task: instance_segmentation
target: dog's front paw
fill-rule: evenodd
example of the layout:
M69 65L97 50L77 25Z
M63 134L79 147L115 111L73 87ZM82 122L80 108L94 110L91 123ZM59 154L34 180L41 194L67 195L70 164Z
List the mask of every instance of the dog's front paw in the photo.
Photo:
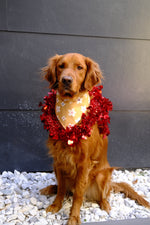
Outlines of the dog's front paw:
M54 204L54 202L51 206L50 204L46 209L47 214L49 212L55 213L59 211L61 209L61 205L59 204Z
M78 216L70 216L69 220L68 221L67 225L80 225L81 224L80 217Z

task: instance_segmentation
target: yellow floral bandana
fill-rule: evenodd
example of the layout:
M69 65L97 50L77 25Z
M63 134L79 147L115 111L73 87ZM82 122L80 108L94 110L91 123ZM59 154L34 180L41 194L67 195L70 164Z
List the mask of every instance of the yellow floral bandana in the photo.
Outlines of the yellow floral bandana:
M90 103L90 97L88 92L80 93L80 95L76 98L70 99L68 98L64 99L63 100L58 92L56 94L56 101L55 112L57 117L59 121L62 125L65 128L69 126L73 126L78 123L81 119L83 113L86 113L86 110Z

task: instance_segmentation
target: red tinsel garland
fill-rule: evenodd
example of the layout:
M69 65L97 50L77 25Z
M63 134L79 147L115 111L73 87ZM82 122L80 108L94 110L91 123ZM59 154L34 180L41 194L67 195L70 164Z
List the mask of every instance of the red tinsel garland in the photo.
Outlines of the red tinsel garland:
M92 126L97 122L100 132L100 133L104 135L104 137L110 133L108 125L108 123L110 123L109 111L112 110L112 102L108 99L102 96L101 90L104 86L99 86L97 87L93 87L92 91L89 91L89 95L91 96L90 106L87 109L87 114L82 113L82 116L81 121L77 124L73 126L65 128L61 125L56 116L55 111L56 95L56 91L52 90L48 93L49 95L44 97L44 103L40 103L39 106L42 106L42 110L43 114L39 117L44 124L44 129L47 129L49 132L49 136L56 140L60 139L61 140L65 141L68 145L73 145L79 142L80 139L85 139L91 135Z

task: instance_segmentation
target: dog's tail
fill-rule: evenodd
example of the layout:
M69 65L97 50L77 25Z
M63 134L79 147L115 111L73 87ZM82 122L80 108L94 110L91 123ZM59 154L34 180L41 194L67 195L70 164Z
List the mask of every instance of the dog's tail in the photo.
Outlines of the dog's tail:
M117 193L117 192L124 193L126 197L130 197L129 198L136 201L141 205L150 209L150 203L147 201L141 196L136 192L134 190L130 185L124 182L116 183L118 182L112 182L112 187L113 191Z

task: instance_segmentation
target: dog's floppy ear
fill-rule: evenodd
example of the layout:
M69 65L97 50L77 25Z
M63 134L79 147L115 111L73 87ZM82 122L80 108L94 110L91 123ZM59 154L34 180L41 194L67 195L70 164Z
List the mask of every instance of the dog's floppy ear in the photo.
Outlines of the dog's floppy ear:
M99 83L101 83L102 78L103 78L101 70L98 64L91 59L87 57L85 60L87 67L87 71L84 83L84 88L88 90L91 90L93 86L94 86Z
M57 88L57 74L56 69L58 60L61 58L61 55L56 55L52 57L48 60L48 62L47 66L43 67L42 70L42 74L44 75L44 79L46 79L50 84L50 88L54 88L53 89Z

